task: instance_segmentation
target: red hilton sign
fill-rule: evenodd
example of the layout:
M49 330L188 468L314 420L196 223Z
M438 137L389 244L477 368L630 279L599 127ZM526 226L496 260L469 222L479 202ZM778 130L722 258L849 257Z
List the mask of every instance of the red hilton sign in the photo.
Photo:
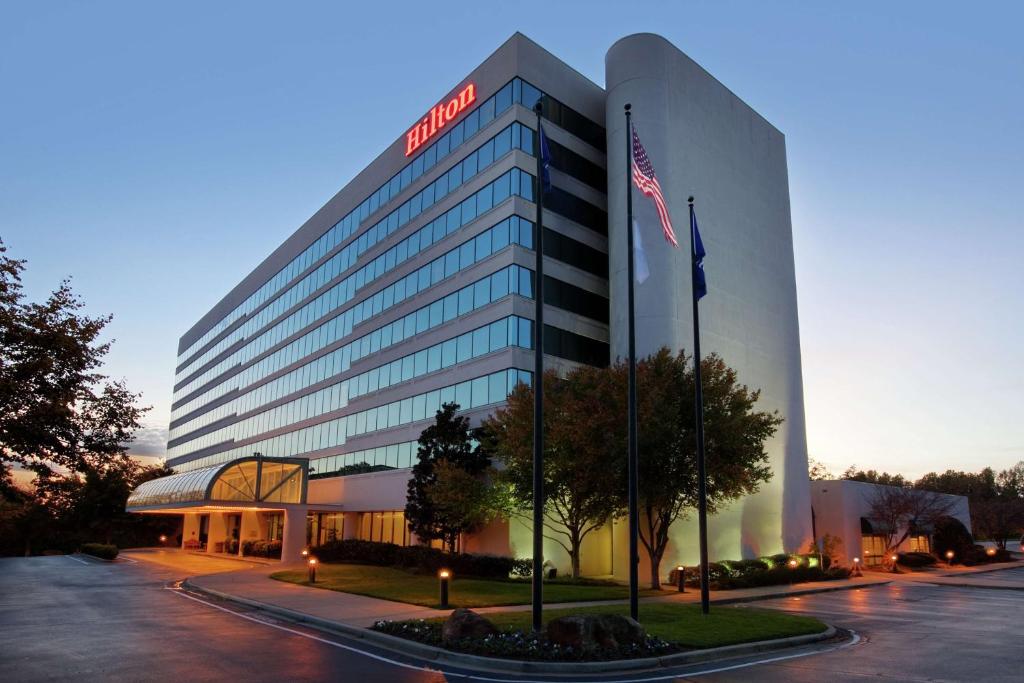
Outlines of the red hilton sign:
M470 83L452 99L446 103L438 104L416 125L407 133L407 144L405 156L410 156L446 125L454 119L475 101L475 85Z

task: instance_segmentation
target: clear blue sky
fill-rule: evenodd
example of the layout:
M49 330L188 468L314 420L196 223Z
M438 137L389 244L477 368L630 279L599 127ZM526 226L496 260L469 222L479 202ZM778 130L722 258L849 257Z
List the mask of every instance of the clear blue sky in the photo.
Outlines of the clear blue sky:
M14 255L29 259L28 291L38 297L68 275L92 312L114 313L109 373L124 378L153 405L151 442L167 423L177 339L191 324L465 74L518 29L600 84L605 50L617 37L637 31L661 32L787 134L810 453L838 471L851 464L916 475L932 469L1005 467L1024 457L1023 365L1024 291L1022 200L1024 192L1024 9L1020 3L769 3L757 2L581 3L479 2L411 3L6 3L0 15L0 234Z

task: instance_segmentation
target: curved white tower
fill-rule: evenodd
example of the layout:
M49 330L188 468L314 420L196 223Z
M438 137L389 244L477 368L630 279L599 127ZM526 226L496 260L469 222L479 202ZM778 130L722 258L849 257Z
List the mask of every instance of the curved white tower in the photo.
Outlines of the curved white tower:
M634 215L640 222L651 275L636 291L637 349L641 357L663 346L693 352L687 197L693 195L707 255L705 265L710 293L701 302L702 351L719 353L749 387L761 389L760 410L776 410L786 419L768 447L774 476L759 494L745 498L709 520L709 551L714 560L802 550L811 537L810 512L800 347L785 142L784 135L668 41L654 34L635 34L617 41L606 54L608 193L612 358L627 355L625 197L627 183L624 103L631 103L635 127L650 157L664 191L681 249L672 249L662 240L659 222L650 201L638 193L634 196ZM697 558L696 523L689 519L676 526L666 561L694 562ZM615 574L625 574L624 562L618 560Z

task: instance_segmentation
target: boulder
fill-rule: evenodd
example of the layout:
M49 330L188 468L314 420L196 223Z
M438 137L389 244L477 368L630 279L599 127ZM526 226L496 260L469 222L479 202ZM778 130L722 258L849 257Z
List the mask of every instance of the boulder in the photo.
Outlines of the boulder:
M646 636L644 628L636 621L628 617L617 615L586 615L562 617L549 622L547 628L547 637L550 642L565 647L569 646L578 650L613 649L623 645L642 643Z
M489 635L496 635L499 631L489 620L468 609L460 608L454 610L442 626L442 639L445 644L464 639L481 639Z

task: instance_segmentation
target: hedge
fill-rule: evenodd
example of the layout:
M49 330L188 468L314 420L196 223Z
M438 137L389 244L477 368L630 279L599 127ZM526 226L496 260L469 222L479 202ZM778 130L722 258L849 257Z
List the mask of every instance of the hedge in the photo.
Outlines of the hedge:
M113 545L98 543L85 543L80 547L81 552L92 556L107 560L114 560L117 556L119 551L117 547Z
M710 588L717 590L724 590L804 582L845 579L849 576L850 570L837 567L822 568L816 565L817 555L792 555L780 554L758 559L734 561L712 562L708 564ZM687 586L700 587L699 567L689 565L685 570L685 582ZM669 583L673 585L678 581L677 570L673 569L669 575ZM790 566L791 559L798 561L795 567Z
M248 556L262 557L272 559L280 559L281 555L282 541L260 540L247 540L243 542L243 555Z
M461 553L451 553L425 546L400 546L395 544L349 539L330 541L313 549L312 553L323 562L362 564L401 567L434 574L442 568L450 569L457 575L507 579L510 575L529 576L532 560L489 555Z
M897 563L904 566L912 568L929 566L936 564L937 558L929 553L921 552L902 552L897 554Z

